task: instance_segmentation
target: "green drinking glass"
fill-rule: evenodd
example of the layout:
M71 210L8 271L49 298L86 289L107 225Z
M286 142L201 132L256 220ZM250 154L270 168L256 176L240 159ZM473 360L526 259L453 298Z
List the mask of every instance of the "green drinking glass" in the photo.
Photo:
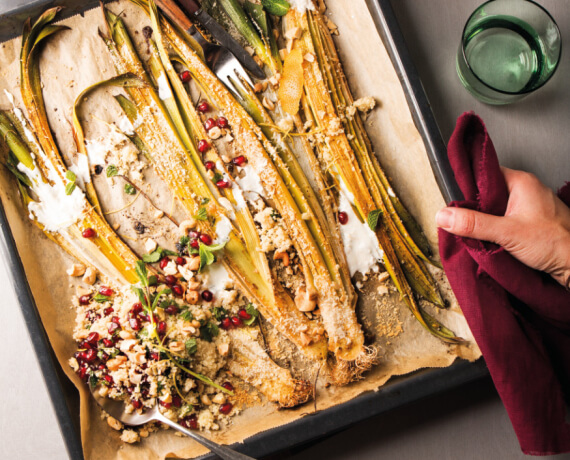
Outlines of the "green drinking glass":
M462 83L468 91L483 102L496 105L508 104L519 100L542 86L552 77L560 61L561 49L561 38L559 28L549 13L541 6L530 0L490 0L478 7L469 18L464 29L456 61L457 72Z

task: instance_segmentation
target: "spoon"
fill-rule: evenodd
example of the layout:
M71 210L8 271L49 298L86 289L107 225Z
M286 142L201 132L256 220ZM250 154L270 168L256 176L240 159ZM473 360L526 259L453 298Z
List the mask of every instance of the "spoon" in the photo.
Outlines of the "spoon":
M124 402L103 397L99 394L98 387L93 388L90 386L91 392L97 403L111 416L126 425L135 426L139 426L151 421L158 421L165 424L178 431L190 437L220 457L225 460L256 460L251 457L216 443L200 435L193 431L187 429L160 413L158 403L152 409L147 409L141 414L134 412L128 415L124 409Z

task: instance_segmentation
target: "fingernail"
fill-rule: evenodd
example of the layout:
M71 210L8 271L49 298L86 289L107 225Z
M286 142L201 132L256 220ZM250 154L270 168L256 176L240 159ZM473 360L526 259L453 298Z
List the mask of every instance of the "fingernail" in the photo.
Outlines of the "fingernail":
M453 225L454 217L454 213L448 208L443 208L437 212L435 217L436 225L441 228L447 230L451 229Z

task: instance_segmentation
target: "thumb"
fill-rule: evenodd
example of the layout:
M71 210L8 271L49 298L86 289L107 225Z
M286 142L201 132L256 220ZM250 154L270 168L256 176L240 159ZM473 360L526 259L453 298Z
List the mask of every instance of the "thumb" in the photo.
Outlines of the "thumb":
M447 207L440 210L436 215L436 225L441 228L455 235L488 241L493 243L500 244L508 232L506 232L507 223L504 217L500 217L462 208Z

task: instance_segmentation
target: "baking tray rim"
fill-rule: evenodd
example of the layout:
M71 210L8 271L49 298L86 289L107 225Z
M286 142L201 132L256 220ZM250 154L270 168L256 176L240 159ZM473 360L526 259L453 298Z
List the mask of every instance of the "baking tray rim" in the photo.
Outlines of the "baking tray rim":
M470 363L459 359L447 368L420 370L408 375L394 378L378 390L366 392L342 404L311 414L289 423L251 436L242 443L234 445L237 450L258 457L274 454L342 430L356 423L399 407L451 389L489 375L483 359ZM77 392L73 393L54 354L38 314L12 234L0 201L0 253L5 261L52 404L69 457L75 460L83 459L76 408L71 407L77 399ZM418 73L410 57L389 0L366 0L376 27L387 49L403 88L415 124L424 142L432 170L446 203L463 198L447 159L445 145L434 117ZM47 7L65 2L37 0L8 11L0 16L0 23L18 16L34 14ZM66 16L87 10L94 2L82 2L79 10L68 8ZM200 458L214 459L215 455L209 454Z

